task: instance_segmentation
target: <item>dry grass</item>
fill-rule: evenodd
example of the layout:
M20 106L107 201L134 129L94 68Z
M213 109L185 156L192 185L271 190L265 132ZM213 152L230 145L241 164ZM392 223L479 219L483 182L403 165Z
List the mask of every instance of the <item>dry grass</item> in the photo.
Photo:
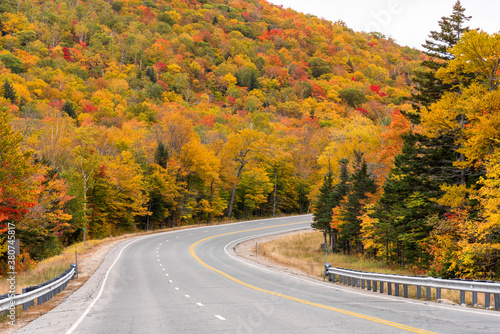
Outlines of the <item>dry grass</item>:
M71 263L75 263L75 250L78 254L78 256L83 256L102 243L109 241L110 238L99 240L89 240L86 247L84 247L83 242L78 243L65 248L62 254L40 261L35 268L16 275L16 293L21 293L23 288L34 285L37 285L56 277L69 268ZM9 287L7 280L3 279L0 282L0 294L6 293L8 291Z
M312 232L310 233L300 233L263 243L258 245L258 254L266 257L280 264L293 267L304 271L319 277L323 277L325 257L325 251L319 247L324 241L322 232ZM394 267L388 267L384 262L370 260L356 256L350 255L334 254L328 253L326 262L330 263L335 267L339 267L370 272L387 273L405 275L413 275L411 271Z
M311 232L309 233L299 232L296 234L287 236L267 242L259 243L257 251L259 256L263 256L279 264L295 268L322 279L324 274L325 251L319 247L324 241L322 232ZM370 272L404 275L416 275L410 270L387 266L383 261L374 261L351 255L334 254L328 253L326 262L331 263L333 267L337 267ZM443 290L441 294L441 299L456 303L460 303L460 292L455 290ZM417 288L414 286L408 286L408 296L415 299L417 295ZM472 305L472 292L466 292L465 301L467 305ZM484 305L485 297L481 292L477 297L478 301L477 305ZM436 292L434 288L431 291L431 300L436 300ZM422 288L422 301L426 298L425 288ZM494 305L493 295L491 295L490 305ZM400 296L403 296L403 287L400 286ZM387 283L384 286L384 293L387 293ZM394 295L394 284L392 287ZM253 250L255 253L255 246Z

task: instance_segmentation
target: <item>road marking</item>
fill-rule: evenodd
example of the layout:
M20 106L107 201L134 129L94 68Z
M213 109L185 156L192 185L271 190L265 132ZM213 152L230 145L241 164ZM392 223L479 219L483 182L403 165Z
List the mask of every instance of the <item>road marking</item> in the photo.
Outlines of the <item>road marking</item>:
M102 294L103 291L109 274L114 266L116 264L122 253L129 245L143 238L139 238L130 242L121 249L118 255L114 261L108 269L103 280L101 287L97 296L87 308L84 312L77 320L73 325L66 333L67 334L71 334L79 325L87 315L89 312L93 307Z
M165 268L162 268L163 271L165 271Z
M161 266L162 266L161 262L160 265Z
M204 238L191 245L190 249L190 253L195 259L198 262L205 267L233 281L234 282L254 290L262 292L304 304L328 310L347 315L378 323L415 333L428 334L435 334L435 333L390 321L354 312L345 310L330 306L317 303L272 291L261 288L255 286L240 280L222 271L210 266L204 262L195 254L194 249L197 245L204 241L217 237L233 234L246 232L270 228L305 223L301 222L299 223L291 223L266 227L256 228L233 232L229 232Z
M175 287L175 290L179 290L179 288L177 287Z
M167 273L164 275L169 276Z
M171 283L173 283L173 281L171 280L168 281Z
M215 317L219 319L225 321L223 320L227 320L225 318L219 315L215 315Z
M180 238L180 236L176 236L176 238Z
M195 304L199 306L201 307L204 306L203 304L198 302L198 303Z
M190 295L187 295L186 293L185 297L190 298Z

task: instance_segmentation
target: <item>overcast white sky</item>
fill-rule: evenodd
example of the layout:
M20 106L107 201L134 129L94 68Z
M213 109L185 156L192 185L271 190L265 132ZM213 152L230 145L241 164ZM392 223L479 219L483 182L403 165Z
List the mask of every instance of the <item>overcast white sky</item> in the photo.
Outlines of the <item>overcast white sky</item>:
M439 30L438 22L442 16L451 16L455 0L267 0L273 4L282 5L303 13L307 13L333 21L341 20L346 22L347 26L357 31L378 31L394 39L399 45L406 45L420 49L431 30ZM466 9L465 14L473 17L468 23L469 28L479 28L490 33L500 32L500 0L461 0L462 6Z

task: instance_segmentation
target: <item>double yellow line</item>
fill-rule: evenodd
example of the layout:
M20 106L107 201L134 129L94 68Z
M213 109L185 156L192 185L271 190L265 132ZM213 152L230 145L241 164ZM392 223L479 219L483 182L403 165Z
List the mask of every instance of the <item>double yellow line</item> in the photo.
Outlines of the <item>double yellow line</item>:
M239 284L254 290L287 299L304 304L355 317L382 324L404 330L410 332L425 334L436 334L433 332L427 331L397 323L345 310L317 303L272 291L260 288L240 280L224 272L210 266L201 260L194 251L194 248L200 243L210 239L222 236L258 230L285 226L306 223L304 222L300 222L298 223L293 223L250 229L239 231L220 234L205 238L198 241L191 245L190 249L190 253L195 259L198 262L205 267Z

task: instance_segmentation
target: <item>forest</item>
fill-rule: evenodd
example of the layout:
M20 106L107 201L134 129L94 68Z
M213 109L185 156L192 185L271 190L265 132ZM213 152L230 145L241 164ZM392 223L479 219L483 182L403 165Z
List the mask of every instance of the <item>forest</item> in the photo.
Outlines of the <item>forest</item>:
M82 240L84 228L88 238L102 238L123 233L231 219L314 213L314 227L322 231L332 251L368 256L403 265L429 269L441 276L487 278L500 277L500 224L497 209L500 199L498 87L500 36L466 28L467 18L459 1L440 22L441 32L431 32L424 51L402 47L379 32L355 32L342 21L334 22L273 5L263 0L138 0L116 1L90 0L4 0L0 6L0 275L7 271L8 226L15 225L15 234L22 244L18 272L60 252L63 247Z

